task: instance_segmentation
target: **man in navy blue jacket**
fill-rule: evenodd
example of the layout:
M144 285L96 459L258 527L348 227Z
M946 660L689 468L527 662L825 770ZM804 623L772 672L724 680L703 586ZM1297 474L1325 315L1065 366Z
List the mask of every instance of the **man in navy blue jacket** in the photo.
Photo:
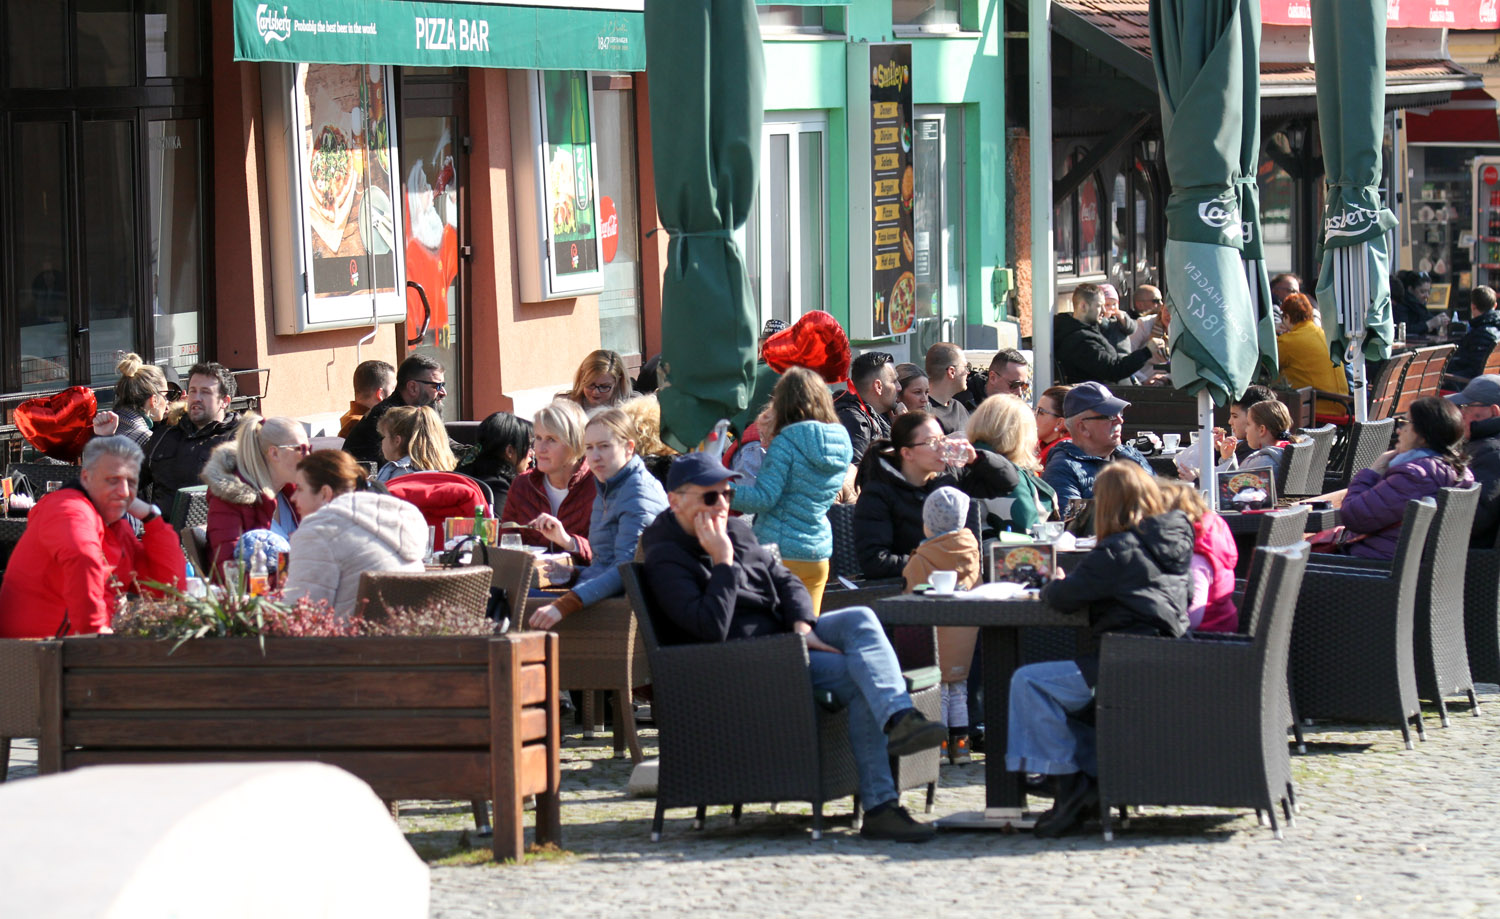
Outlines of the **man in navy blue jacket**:
M659 613L657 627L662 644L727 641L792 631L804 636L809 652L809 669L814 687L829 691L848 708L850 738L859 774L860 794L867 807L861 836L919 843L933 837L933 827L915 821L900 804L888 759L939 746L947 737L946 727L923 717L913 708L895 654L871 609L860 607L815 615L806 587L757 542L748 524L728 515L732 492L729 482L740 476L706 454L691 453L675 459L668 476L670 512L662 514L643 532L644 586Z

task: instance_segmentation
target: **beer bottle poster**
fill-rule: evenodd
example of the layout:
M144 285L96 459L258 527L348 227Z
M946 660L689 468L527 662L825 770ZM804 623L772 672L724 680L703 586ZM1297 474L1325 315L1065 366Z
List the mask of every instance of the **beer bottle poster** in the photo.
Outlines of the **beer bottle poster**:
M915 316L916 294L913 235L914 174L913 165L913 116L911 46L904 43L871 45L869 51L871 162L873 324L874 338L910 332Z
M547 71L541 73L545 139L547 204L550 215L552 258L555 274L561 276L598 271L598 241L595 223L594 180L588 74L583 71Z

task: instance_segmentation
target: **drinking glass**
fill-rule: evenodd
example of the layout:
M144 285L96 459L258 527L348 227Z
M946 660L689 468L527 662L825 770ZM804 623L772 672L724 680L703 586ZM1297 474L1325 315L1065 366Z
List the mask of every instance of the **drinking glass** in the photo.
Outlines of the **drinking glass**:
M506 532L501 535L500 540L500 547L506 549L519 550L523 549L523 543L521 534L513 532Z
M45 485L45 493L51 493L57 491L63 486L63 482L59 481L47 481Z
M245 567L242 562L235 560L229 560L222 563L223 582L226 589L231 596L238 596L243 594Z

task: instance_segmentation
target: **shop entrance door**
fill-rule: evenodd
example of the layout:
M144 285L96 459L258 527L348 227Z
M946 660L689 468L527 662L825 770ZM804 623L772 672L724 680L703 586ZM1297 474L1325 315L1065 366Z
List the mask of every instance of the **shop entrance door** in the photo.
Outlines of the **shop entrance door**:
M922 108L916 111L913 126L913 157L915 168L914 207L914 271L916 279L916 320L913 327L911 353L918 364L931 345L942 340L963 346L965 341L965 298L963 260L963 162L962 115L957 108Z
M406 197L407 319L400 332L406 354L422 353L444 364L448 395L441 406L444 421L468 418L472 400L467 390L469 343L467 339L467 208L462 191L467 172L466 88L462 69L405 68L402 75L400 152L401 186Z

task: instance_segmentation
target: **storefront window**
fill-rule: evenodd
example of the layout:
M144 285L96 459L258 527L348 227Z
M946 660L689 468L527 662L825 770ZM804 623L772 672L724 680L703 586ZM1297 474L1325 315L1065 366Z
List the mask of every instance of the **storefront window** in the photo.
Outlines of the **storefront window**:
M636 153L635 93L630 75L594 75L592 83L600 213L604 260L604 291L598 296L602 347L624 355L642 352L642 305L639 246L639 204Z
M131 11L131 0L76 0L76 85L84 87L128 86L136 83L136 44Z
M200 75L201 69L199 37L198 4L192 0L145 0L146 77L193 77Z
M914 121L913 157L915 165L913 232L913 268L916 279L916 318L912 354L924 353L934 343L947 340L962 345L965 328L965 292L963 286L963 179L962 170L963 120L959 107L919 108Z
M197 300L202 289L202 206L199 170L202 122L195 120L150 121L149 126L148 197L151 265L148 286L156 338L155 362L184 372L200 359L200 319Z
M1078 273L1082 275L1104 273L1104 263L1102 255L1106 234L1100 212L1100 202L1103 197L1097 177L1092 175L1081 186L1078 194L1079 208L1078 214L1079 244Z
M46 89L63 88L68 84L66 67L67 7L56 0L10 0L6 5L8 14L6 20L8 39L5 55L8 59L7 76L11 88Z
M85 122L81 127L80 166L83 244L81 266L89 345L88 379L95 387L113 382L119 353L134 349L137 311L137 223L133 179L135 171L133 123L122 121Z
M1293 271L1292 216L1295 186L1291 176L1271 159L1263 156L1258 168L1257 179L1260 201L1260 212L1266 268L1271 275ZM1286 151L1289 145L1284 135L1278 133L1269 142Z
M67 233L65 174L54 165L66 161L65 124L57 122L21 123L14 128L10 159L16 166L12 176L12 201L26 219L16 223L12 251L15 285L12 295L18 314L20 381L23 390L66 386L69 375L69 330L71 290L73 279Z
M960 20L960 0L892 0L892 20L895 25L958 27Z
M762 31L773 34L779 32L816 33L826 31L827 17L824 9L816 6L792 5L757 5L757 12Z
M758 303L761 322L774 317L791 323L809 310L827 309L826 245L826 121L811 115L805 120L767 123L764 127L759 195L746 223L744 248L750 282Z

